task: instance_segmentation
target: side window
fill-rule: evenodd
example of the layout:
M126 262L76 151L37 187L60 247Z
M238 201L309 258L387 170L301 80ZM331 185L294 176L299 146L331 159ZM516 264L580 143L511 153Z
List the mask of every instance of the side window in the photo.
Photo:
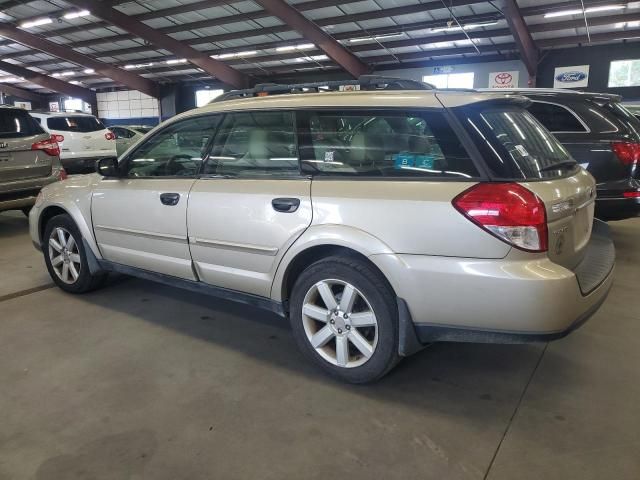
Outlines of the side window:
M587 132L585 127L574 114L564 107L559 105L552 104L535 101L527 108L531 114L551 132Z
M306 127L302 122L302 127L305 149L302 162L304 172L314 174L404 177L456 177L469 178L478 176L478 171L455 133L442 113L425 111L417 113L393 112L385 111L378 114L353 112L320 112L309 113Z
M112 127L110 128L109 128L116 137L118 139L122 138L126 138L124 134L123 133L123 129L122 129L118 127Z
M204 173L209 174L241 176L299 176L298 154L293 112L268 111L270 112L249 112L226 114L215 137L213 148L205 166Z
M128 177L154 177L177 176L184 177L195 176L199 171L203 158L207 151L209 142L214 133L220 119L219 115L208 115L181 120L168 126L138 146L134 152L126 158L125 172Z

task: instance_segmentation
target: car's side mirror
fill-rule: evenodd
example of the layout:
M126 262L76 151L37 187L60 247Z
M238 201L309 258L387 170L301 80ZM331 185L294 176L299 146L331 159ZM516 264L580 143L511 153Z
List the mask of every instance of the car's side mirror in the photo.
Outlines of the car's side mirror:
M116 158L111 157L109 158L102 158L96 162L96 172L105 177L119 177L118 162Z

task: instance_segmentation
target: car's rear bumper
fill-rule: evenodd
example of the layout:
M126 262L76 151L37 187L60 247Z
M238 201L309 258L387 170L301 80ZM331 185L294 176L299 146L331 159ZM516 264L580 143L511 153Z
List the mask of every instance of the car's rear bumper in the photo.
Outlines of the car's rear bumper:
M544 254L531 259L508 259L480 259L410 255L377 255L370 257L388 277L398 296L404 301L416 335L422 344L437 341L514 342L548 340L561 337L584 322L595 313L606 297L613 281L615 254L606 224L596 220L587 253L581 265L574 271L554 263Z
M624 195L637 194L640 190L640 180L636 179L625 179L623 180L606 182L598 184L595 215L602 220L621 220L640 216L640 197L630 198Z
M596 217L605 220L621 220L640 216L640 197L634 198L612 197L597 198L595 213Z
M47 177L32 179L21 180L0 184L0 211L29 208L34 205L37 196L40 190L45 186L60 179L55 175L51 175Z

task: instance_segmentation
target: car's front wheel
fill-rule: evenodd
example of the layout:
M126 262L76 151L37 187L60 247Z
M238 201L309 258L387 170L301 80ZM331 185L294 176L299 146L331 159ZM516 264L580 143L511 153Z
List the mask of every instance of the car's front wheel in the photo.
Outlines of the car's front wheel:
M336 256L318 261L307 268L296 281L291 297L290 320L297 343L306 354L323 369L339 379L353 383L364 383L376 380L388 372L399 360L397 349L398 344L397 309L394 294L380 273L364 261L355 258Z
M46 224L43 239L43 251L47 268L52 279L61 289L71 293L84 293L97 288L104 282L105 274L92 274L89 268L85 248L83 244L81 235L73 219L68 214L62 214L54 217Z

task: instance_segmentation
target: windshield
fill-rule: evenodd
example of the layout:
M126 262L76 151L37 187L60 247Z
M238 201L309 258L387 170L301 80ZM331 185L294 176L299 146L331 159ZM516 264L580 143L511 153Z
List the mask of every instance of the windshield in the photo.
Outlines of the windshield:
M14 109L0 109L0 138L20 138L44 133L43 129L38 124L26 111Z
M91 116L55 116L47 119L47 125L49 129L53 130L75 132L84 132L82 133L104 130L105 128L103 124L96 118Z
M573 169L577 164L567 151L550 132L543 127L530 113L523 109L515 107L495 107L481 110L473 109L464 110L462 120L465 126L476 140L483 157L493 176L502 179L545 179L558 177Z

